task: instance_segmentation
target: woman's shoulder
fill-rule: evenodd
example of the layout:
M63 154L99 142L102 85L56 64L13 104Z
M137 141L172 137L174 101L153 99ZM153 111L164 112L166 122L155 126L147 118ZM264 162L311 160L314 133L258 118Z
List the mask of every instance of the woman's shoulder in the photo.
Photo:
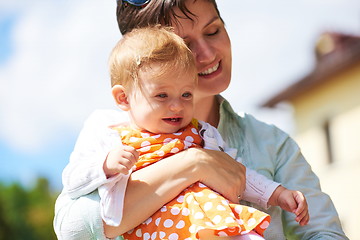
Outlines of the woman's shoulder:
M244 131L253 131L253 132L261 134L261 132L265 131L270 132L283 132L277 127L273 124L260 120L252 115L252 114L244 112L241 112L234 110L229 102L221 96L219 96L219 98L221 102L220 109L220 113L222 122L227 123L225 124L226 126L229 122L233 122L236 118L237 125L239 125L243 132Z
M296 151L296 146L290 136L285 132L273 124L267 123L258 119L252 115L247 113L240 113L238 119L241 126L242 140L239 147L243 149L242 154L243 162L246 166L257 170L259 169L263 169L262 174L263 174L269 177L274 176L274 168L277 164L281 153ZM252 161L252 159L260 159L256 161Z
M243 112L234 111L234 110L228 101L222 98L221 101L220 111L221 119L219 126L220 132L230 140L227 141L233 141L243 143L248 142L252 143L255 142L259 143L260 141L263 145L270 144L281 144L289 138L289 135L279 128L273 124L260 120L249 113Z
M242 112L238 112L240 113L237 113L240 124L245 134L250 134L253 136L262 137L260 138L267 137L271 137L269 136L280 138L287 138L288 134L281 129L275 125L271 123L268 123L255 117L255 116L249 113Z

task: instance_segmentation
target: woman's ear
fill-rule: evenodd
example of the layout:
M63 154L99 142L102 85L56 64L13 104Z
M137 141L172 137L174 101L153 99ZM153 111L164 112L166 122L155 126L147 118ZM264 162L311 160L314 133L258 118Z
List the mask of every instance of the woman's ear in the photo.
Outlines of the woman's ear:
M112 94L114 99L118 105L120 109L124 110L122 111L126 111L130 110L130 106L128 101L128 97L125 90L126 90L124 86L122 85L114 85L112 88Z

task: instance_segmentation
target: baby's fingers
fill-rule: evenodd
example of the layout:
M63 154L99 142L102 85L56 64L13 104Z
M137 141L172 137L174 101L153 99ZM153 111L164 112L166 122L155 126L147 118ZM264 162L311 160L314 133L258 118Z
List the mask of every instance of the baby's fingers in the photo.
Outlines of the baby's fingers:
M307 209L305 210L298 215L295 219L298 223L299 222L300 225L303 226L307 224L308 224L310 217L308 212Z
M139 158L139 154L136 150L136 149L130 146L125 146L124 145L123 150L127 152L127 154L125 154L125 157L129 160L132 165L134 165L138 159Z
M296 196L294 197L296 202L297 202L297 207L295 211L294 212L297 216L305 210L307 211L308 207L307 201L306 200L304 196L301 192L296 191Z
M296 218L295 220L302 226L306 225L308 223L310 216L309 218L308 205L306 199L302 193L301 192L297 192L295 199L298 204L298 206L296 210L294 212L296 216Z

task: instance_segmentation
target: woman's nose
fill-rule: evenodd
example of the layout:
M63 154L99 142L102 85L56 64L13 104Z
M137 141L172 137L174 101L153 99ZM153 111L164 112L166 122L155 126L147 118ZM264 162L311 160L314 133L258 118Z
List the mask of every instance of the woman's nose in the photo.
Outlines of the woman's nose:
M212 46L204 39L201 39L194 43L192 47L190 48L193 53L195 57L196 63L202 63L200 64L206 63L210 63L214 61L216 57L216 54Z

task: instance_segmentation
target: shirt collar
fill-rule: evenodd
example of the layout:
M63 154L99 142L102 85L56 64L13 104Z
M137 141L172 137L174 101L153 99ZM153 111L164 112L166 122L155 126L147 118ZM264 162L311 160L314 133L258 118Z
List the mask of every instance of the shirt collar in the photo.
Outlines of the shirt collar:
M233 109L228 101L221 95L216 95L218 102L219 100L220 108L219 107L220 118L219 123L217 128L221 134L228 146L235 148L239 150L238 154L241 155L244 149L244 139L243 124L242 117L237 114Z

